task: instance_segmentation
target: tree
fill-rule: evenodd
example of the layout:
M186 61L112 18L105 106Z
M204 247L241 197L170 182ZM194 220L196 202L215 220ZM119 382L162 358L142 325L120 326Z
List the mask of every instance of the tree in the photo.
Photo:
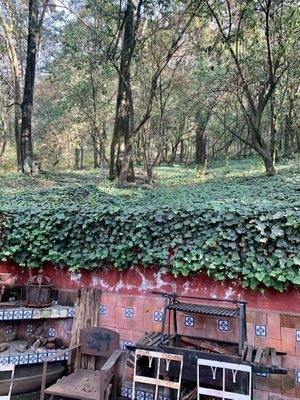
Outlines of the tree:
M226 0L226 8L222 7L219 13L220 3L216 1L205 0L207 7L216 24L222 44L232 60L235 74L235 91L249 128L249 140L244 138L247 142L262 158L268 175L276 174L272 154L271 147L265 140L262 129L262 120L267 107L275 93L276 87L289 67L288 57L296 43L295 32L286 25L297 9L292 2L287 4L283 1L270 0L260 1L248 1L241 3L237 3ZM288 42L289 46L284 45ZM236 133L239 138L242 137Z
M33 101L36 69L37 53L41 36L42 26L49 0L44 0L41 5L39 0L29 0L28 7L28 24L27 47L26 64L25 73L24 92L21 106L22 114L21 134L22 142L22 172L27 168L32 175L33 169L33 163L34 159L33 155L32 134L32 117Z

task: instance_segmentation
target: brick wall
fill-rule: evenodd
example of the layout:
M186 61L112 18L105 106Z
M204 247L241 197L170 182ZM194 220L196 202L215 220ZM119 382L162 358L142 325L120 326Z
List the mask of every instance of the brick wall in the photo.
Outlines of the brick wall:
M300 398L300 289L292 288L282 294L270 289L266 289L264 294L241 288L238 281L216 282L201 274L186 278L180 277L176 279L165 270L154 268L131 268L123 272L110 269L95 271L88 271L84 270L78 273L72 273L62 269L56 269L52 266L45 266L45 274L51 277L56 288L74 289L84 286L92 286L102 288L103 292L99 314L99 323L103 326L117 330L120 334L122 346L127 343L133 343L143 336L146 331L155 330L160 331L163 306L162 298L151 294L152 290L183 293L188 295L209 296L244 299L248 302L247 315L248 343L257 346L269 346L288 353L281 358L282 366L288 368L288 376L255 376L255 400L292 400ZM202 334L221 339L225 337L230 340L235 338L237 333L236 321L223 318L205 318L193 315L181 314L180 323L183 332ZM11 263L1 263L0 272L13 271L16 284L24 284L35 271L23 269ZM125 371L124 379L130 378L130 371ZM125 393L130 393L123 387Z

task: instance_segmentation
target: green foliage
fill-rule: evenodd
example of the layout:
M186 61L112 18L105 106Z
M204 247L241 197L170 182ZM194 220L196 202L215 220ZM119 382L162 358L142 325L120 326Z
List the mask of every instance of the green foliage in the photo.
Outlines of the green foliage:
M204 182L197 177L194 169L161 168L159 174L164 176L164 187L150 190L140 189L119 189L104 181L99 188L95 184L81 185L77 182L65 186L11 193L7 190L1 201L2 220L1 257L11 259L23 266L32 267L49 262L61 267L68 266L72 271L81 268L94 269L104 266L110 266L123 270L131 265L162 266L169 268L176 277L180 274L185 276L200 271L205 273L217 280L239 279L244 287L259 288L265 286L283 290L289 285L300 285L300 208L299 197L300 185L298 170L292 168L271 180L260 175L248 176L238 179L233 174L226 177L224 170L212 169ZM57 174L51 177L61 183L63 177ZM217 171L222 171L223 176L216 177Z

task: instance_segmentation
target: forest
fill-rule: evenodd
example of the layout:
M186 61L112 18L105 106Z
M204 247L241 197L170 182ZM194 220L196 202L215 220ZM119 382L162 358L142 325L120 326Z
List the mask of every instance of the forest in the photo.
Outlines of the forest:
M300 12L297 0L18 0L0 0L0 162L2 172L15 172L35 174L39 171L97 169L110 179L123 183L136 181L136 170L141 171L149 184L153 183L153 169L158 166L195 165L203 171L213 160L244 159L249 156L259 157L268 176L276 175L276 163L299 157L300 147L300 56Z

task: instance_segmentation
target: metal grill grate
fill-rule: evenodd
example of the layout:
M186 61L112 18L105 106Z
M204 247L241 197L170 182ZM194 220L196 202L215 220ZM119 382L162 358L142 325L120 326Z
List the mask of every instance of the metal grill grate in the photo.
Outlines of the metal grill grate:
M226 317L233 317L235 318L239 316L239 311L238 309L228 308L229 307L212 306L200 304L195 304L178 302L178 303L169 304L167 307L169 310L173 310L185 312L190 312L194 313L210 315Z

